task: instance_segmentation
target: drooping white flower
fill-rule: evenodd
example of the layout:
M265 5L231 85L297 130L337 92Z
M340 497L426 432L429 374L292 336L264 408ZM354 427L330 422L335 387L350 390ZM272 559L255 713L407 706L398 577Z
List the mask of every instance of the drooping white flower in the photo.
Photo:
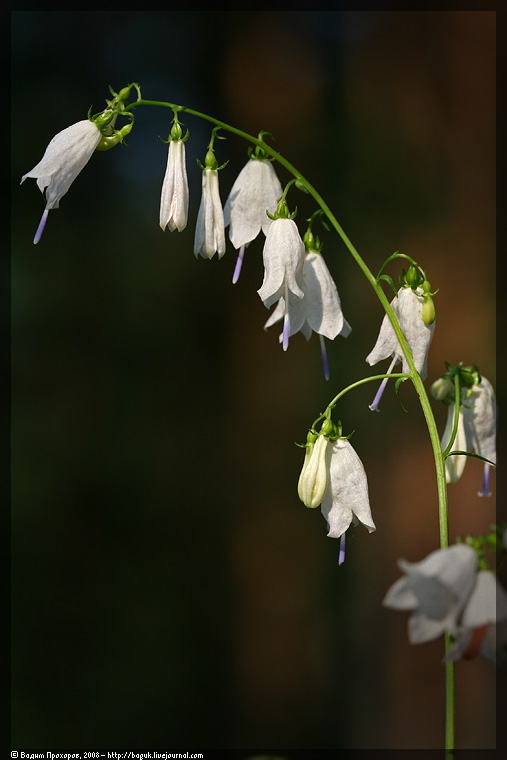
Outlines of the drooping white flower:
M348 440L338 439L333 444L330 458L328 487L321 504L321 511L328 524L328 536L334 538L342 537L351 524L356 525L360 523L366 527L369 533L375 531L376 527L373 521L369 501L367 477L362 463L359 457Z
M450 451L466 451L475 453L496 464L496 425L497 411L495 394L492 386L487 378L482 377L480 383L474 384L468 397L464 388L462 394L463 403L459 406L457 433ZM446 458L446 478L448 483L454 483L458 481L463 473L467 459L467 455L452 455ZM453 431L455 415L455 406L450 404L446 424L441 441L441 445L443 452L447 448ZM489 476L490 464L485 461L484 466L483 488L479 495L491 495L489 489Z
M496 433L497 409L495 393L489 380L482 375L480 384L473 386L471 396L464 403L463 413L465 430L467 441L467 450L472 451L496 464ZM491 495L489 489L489 475L490 465L486 462L484 466L483 488L479 495Z
M300 330L308 341L314 331L319 334L321 345L325 377L329 379L329 367L323 338L332 340L337 336L347 337L351 331L351 327L344 317L337 288L323 257L320 252L309 250L304 258L301 280L301 287L305 296L300 300L295 302L289 313L289 338ZM264 325L265 330L282 319L285 313L285 302L282 296L275 309Z
M245 249L257 236L262 231L266 234L273 220L266 213L274 214L283 191L271 161L265 159L251 157L239 174L233 185L224 207L224 217L225 227L229 226L229 237L234 247L239 250L237 262L233 277L233 283L238 281Z
M416 369L424 380L427 374L427 357L435 326L435 320L428 326L423 320L424 290L419 286L416 291L409 287L401 287L395 297L390 304L397 319L411 351ZM386 374L390 374L397 362L402 362L402 371L407 374L410 370L407 361L389 318L387 314L385 314L375 346L366 358L367 364L374 365L383 360L391 358L391 363ZM376 396L370 408L376 411L387 380L386 378L382 383Z
M167 164L161 192L160 215L159 219L162 230L168 225L171 232L175 230L182 231L187 227L189 200L189 192L186 166L185 143L182 139L170 139L169 143Z
M102 138L102 133L93 121L85 119L70 126L60 132L52 138L40 162L29 172L22 176L21 183L27 178L35 178L41 192L46 191L46 205L33 242L38 243L43 232L48 215L49 210L58 208L60 200L67 192L73 182L89 160Z
M218 169L204 168L202 174L202 196L197 219L194 242L194 253L196 257L200 256L210 259L217 253L220 259L224 254L226 249L223 211L220 198L219 188Z
M340 539L339 565L344 561L345 547L345 534L350 525L363 524L370 533L377 530L372 518L369 501L367 477L361 461L348 440L339 438L333 441L320 434L315 443L306 454L298 485L298 494L305 505L310 508L321 506L321 511L327 523L329 537Z
M294 306L304 295L300 285L301 275L305 253L305 247L295 223L293 219L280 217L274 220L268 230L263 250L264 272L263 282L258 294L266 307L269 308L282 297L284 298L284 323L282 344L285 351L288 347L289 333L289 315Z
M502 668L506 660L507 632L507 593L494 573L489 570L481 570L476 574L475 583L469 597L460 620L459 628L454 636L454 642L447 656L447 660L470 659L479 653Z
M395 609L412 611L408 624L408 636L411 644L421 643L435 639L446 631L453 635L459 631L459 620L475 584L478 562L477 553L467 544L457 544L430 553L426 558L419 562L408 562L402 559L397 563L405 575L394 583L388 591L383 601L384 606Z

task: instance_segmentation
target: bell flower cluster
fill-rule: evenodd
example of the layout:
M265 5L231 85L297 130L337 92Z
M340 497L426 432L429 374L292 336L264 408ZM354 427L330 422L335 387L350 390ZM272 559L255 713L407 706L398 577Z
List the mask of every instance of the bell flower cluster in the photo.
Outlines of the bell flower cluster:
M445 376L437 380L431 387L431 392L434 397L449 404L445 428L441 440L442 450L446 452L456 428L455 436L449 452L458 451L472 452L489 461L484 462L482 490L477 493L481 496L490 496L489 479L491 463L496 464L496 435L497 409L495 392L489 380L475 372L472 387L461 389L461 402L457 411L454 401L454 384ZM445 459L446 479L448 484L457 482L463 474L467 458L466 454L451 454ZM456 427L456 415L458 415Z
M383 601L384 607L411 612L408 622L408 636L410 644L418 644L433 640L447 632L452 638L452 645L447 655L448 660L469 659L479 653L500 666L504 665L507 640L507 594L494 573L480 565L477 552L468 544L460 543L432 552L420 562L411 562L401 559L398 564L404 575L391 586Z
M407 342L413 358L415 366L423 381L427 374L427 358L435 326L434 317L429 325L423 311L428 296L423 287L402 286L390 305L399 323L402 332ZM387 314L385 314L375 346L366 358L368 365L374 365L389 358L392 360L386 374L391 373L398 362L402 362L402 371L407 374L410 370L407 360ZM382 382L373 402L369 407L374 411L379 411L379 404L387 382L386 377Z
M304 460L298 483L298 495L302 502L309 508L321 507L321 511L327 523L328 536L340 539L339 564L343 563L345 556L345 534L350 525L363 524L370 533L377 530L372 518L369 500L367 477L362 462L347 439L339 437L335 425L327 418L318 434L313 429L308 433Z

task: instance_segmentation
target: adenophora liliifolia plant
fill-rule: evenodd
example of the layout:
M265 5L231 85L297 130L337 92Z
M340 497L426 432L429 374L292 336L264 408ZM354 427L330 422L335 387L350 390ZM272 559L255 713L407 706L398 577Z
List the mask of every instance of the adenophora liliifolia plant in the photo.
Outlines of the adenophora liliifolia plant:
M315 187L283 156L270 146L271 134L262 132L256 137L199 111L169 102L143 99L136 82L113 94L104 110L63 130L51 140L41 161L21 179L35 178L40 190L46 193L46 205L33 242L39 243L50 210L57 206L95 150L106 150L122 142L134 125L134 110L143 107L161 107L171 112L166 170L162 181L159 222L162 229L184 231L188 223L189 190L186 167L185 144L191 132L183 133L180 115L199 118L213 125L202 169L201 201L194 236L194 254L207 258L224 256L228 239L238 253L233 282L238 280L247 247L258 235L264 235L264 278L257 293L267 308L273 308L264 328L282 322L280 341L287 351L290 337L300 330L308 340L314 331L319 335L325 376L330 378L325 341L350 335L351 327L343 314L337 288L324 259L321 244L312 227L318 221L328 230L333 228L373 289L385 313L376 344L365 359L370 366L388 360L386 371L360 379L338 392L309 428L298 489L299 498L309 508L321 507L331 537L339 538L338 564L345 559L345 534L350 526L360 523L371 533L376 530L371 511L367 478L361 460L332 414L342 396L372 381L380 384L370 408L377 412L388 381L394 381L397 395L401 382L412 382L426 421L436 472L440 547L426 558L416 562L399 561L405 575L385 594L384 605L410 611L409 640L417 643L444 634L446 697L445 747L451 753L454 748L454 661L481 652L500 661L503 656L507 615L505 592L501 589L498 615L492 600L499 586L486 554L505 555L507 533L502 526L494 526L491 533L449 545L447 487L460 477L467 457L479 458L484 463L483 495L489 495L489 471L496 463L496 404L493 388L476 367L451 366L431 387L432 396L449 407L448 423L441 439L425 386L428 353L435 328L434 292L423 268L408 255L397 252L388 257L375 277ZM248 159L222 207L219 176L226 164L218 165L214 144L226 132L249 142ZM301 235L294 210L290 211L288 196L295 188L306 192L317 206ZM386 267L403 262L397 288ZM276 170L281 168L291 176L283 188ZM120 130L115 127L118 117L129 120ZM383 289L387 285L395 292L390 301Z

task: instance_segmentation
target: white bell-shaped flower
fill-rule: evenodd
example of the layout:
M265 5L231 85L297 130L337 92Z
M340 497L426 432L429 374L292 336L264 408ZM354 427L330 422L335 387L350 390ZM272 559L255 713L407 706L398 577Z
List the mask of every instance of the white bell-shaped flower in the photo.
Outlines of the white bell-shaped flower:
M390 304L397 319L411 351L416 369L424 380L427 374L427 357L435 326L435 320L428 326L423 320L424 290L420 287L415 291L408 287L401 287L395 297ZM367 364L374 365L383 360L392 358L387 374L391 373L396 363L402 362L402 371L407 374L410 370L407 360L387 314L385 314L375 346L366 358ZM381 384L377 394L370 408L376 411L387 380Z
M218 168L204 168L202 172L202 196L197 218L194 242L194 253L196 257L200 256L211 259L217 252L220 259L224 254L226 249L223 211L220 196L219 189Z
M490 381L483 376L480 382L472 387L471 394L467 398L465 389L463 389L463 402L459 409L457 432L450 451L463 451L474 452L478 455L496 464L496 430L497 412L496 397ZM446 478L448 483L455 483L461 478L466 464L467 455L450 455L446 460ZM442 450L445 451L450 441L454 425L455 411L454 405L449 405L446 425L441 441ZM489 476L490 464L485 461L484 466L483 488L479 495L484 496L491 495L489 489Z
M252 157L246 163L234 183L224 206L224 217L225 227L229 227L229 236L233 245L239 252L236 268L232 282L236 282L239 276L245 248L256 238L261 231L266 234L273 220L266 213L274 214L283 191L271 161L265 159Z
M376 530L372 517L369 501L367 477L361 461L348 440L334 437L332 430L333 424L327 420L323 426L328 425L328 437L321 432L315 441L310 433L306 446L305 457L298 483L298 495L305 505L310 508L321 506L321 511L327 522L328 536L340 539L339 564L343 563L345 556L345 534L350 525L362 524L371 532Z
M347 337L351 331L350 325L344 317L337 288L321 253L309 250L305 255L301 278L301 287L304 293L303 299L295 302L289 314L289 337L300 331L308 341L314 331L318 333L321 341L321 346L325 377L329 379L329 369L324 341L324 337L332 340L337 336ZM285 312L285 302L282 296L273 312L264 325L265 330L282 319Z
M284 301L284 311L283 348L287 350L289 337L289 315L294 306L304 295L300 282L305 253L305 247L300 235L296 224L293 219L280 217L274 220L268 230L263 250L264 272L263 282L258 294L266 307L269 308L283 297Z
M189 193L186 165L186 157L185 142L180 139L171 139L169 143L167 164L161 192L160 212L159 221L163 231L168 225L171 232L175 230L182 231L186 228L188 219Z
M264 159L250 158L241 171L234 183L224 206L224 213L225 227L229 226L229 236L233 246L237 249L252 242L262 230L266 235L272 221L267 212L274 214L283 191L272 162Z
M471 396L465 400L463 411L464 423L467 440L467 450L472 451L496 464L496 441L497 409L495 393L489 380L482 375L481 382L473 387ZM491 496L489 489L489 478L490 464L485 461L484 466L483 486L482 491L478 492L480 496Z
M328 524L328 536L334 538L341 538L351 524L356 525L360 523L365 526L370 533L377 530L372 518L369 500L367 477L362 463L359 457L348 440L338 439L332 445L329 464L328 487L321 504L321 511Z
M422 311L424 299L422 288L418 288L417 292L408 287L402 287L390 304L399 322L402 331L406 339L412 354L415 366L424 380L427 374L427 357L435 326L435 322L427 326L422 319ZM402 371L409 373L409 367L405 356L387 314L385 314L375 346L366 358L367 364L374 365L381 361L391 357L397 362L402 361Z
M402 559L397 563L405 575L394 583L388 591L383 601L384 606L395 609L412 611L408 624L408 634L410 643L414 644L426 642L435 639L446 631L453 635L457 633L459 626L459 620L476 581L478 558L474 549L464 543L432 551L423 561L412 563Z
M37 243L40 239L46 222L49 210L58 208L60 200L68 191L72 183L87 163L101 140L102 133L93 121L86 119L72 125L55 135L49 143L41 160L33 169L22 177L21 183L27 178L35 178L41 192L46 191L46 205L33 242Z

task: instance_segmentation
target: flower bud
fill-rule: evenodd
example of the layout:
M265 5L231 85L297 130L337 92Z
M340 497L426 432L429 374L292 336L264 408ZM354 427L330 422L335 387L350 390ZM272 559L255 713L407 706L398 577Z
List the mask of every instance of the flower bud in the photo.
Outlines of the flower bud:
M440 377L431 385L430 390L432 396L438 401L442 401L446 399L448 395L452 394L454 389L454 384L450 378L446 377Z
M128 134L129 134L132 128L132 121L120 129L115 131L112 135L102 135L101 139L96 148L96 150L100 151L104 151L108 150L113 147L120 142L123 142L123 138Z
M307 441L305 449L305 456L302 469L300 475L298 483L298 494L300 499L303 500L302 491L302 483L305 471L311 456L315 442L318 437L316 433L310 430L307 435Z
M418 270L412 264L405 276L405 282L410 286L412 290L416 290L419 284L419 280L420 278Z
M318 437L314 445L308 461L302 474L301 483L299 490L300 497L304 504L309 508L317 508L321 503L327 490L328 478L328 468L327 455L329 440L326 436L321 434Z
M170 134L170 138L173 142L175 140L180 140L182 137L182 130L181 125L177 122L175 121L172 126Z
M422 311L422 318L425 325L431 325L435 321L436 315L435 308L432 296L429 294L425 294Z

